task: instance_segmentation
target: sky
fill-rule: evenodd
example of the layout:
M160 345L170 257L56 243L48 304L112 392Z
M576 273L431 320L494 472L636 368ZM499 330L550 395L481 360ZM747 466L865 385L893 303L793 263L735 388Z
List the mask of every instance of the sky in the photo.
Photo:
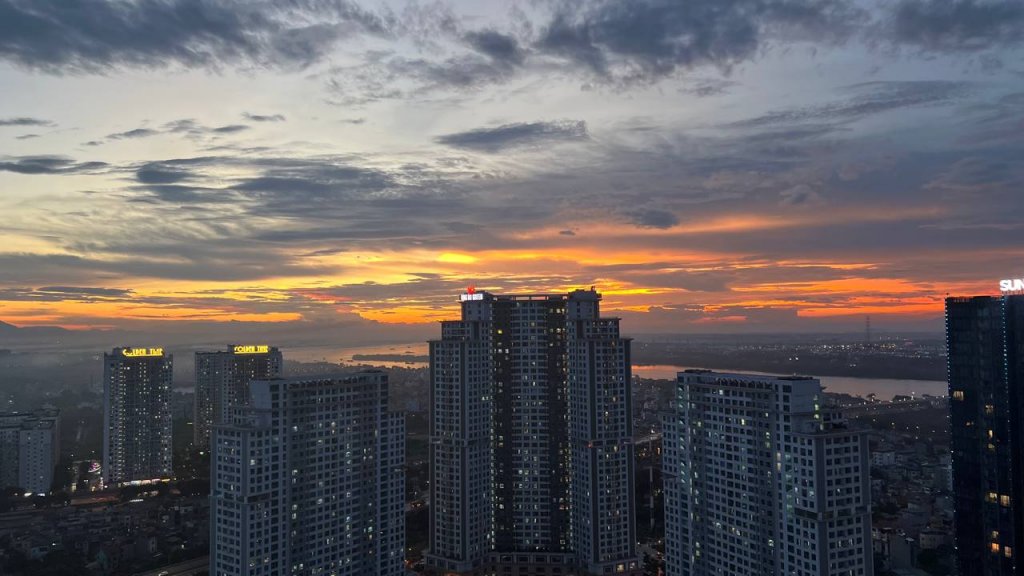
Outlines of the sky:
M309 334L353 340L418 338L458 315L458 294L468 287L505 293L558 292L595 286L629 333L846 332L862 330L867 315L878 330L940 330L945 295L990 294L1004 277L1024 277L1024 4L1016 0L591 0L364 2L341 0L0 0L0 321L16 326L187 334Z

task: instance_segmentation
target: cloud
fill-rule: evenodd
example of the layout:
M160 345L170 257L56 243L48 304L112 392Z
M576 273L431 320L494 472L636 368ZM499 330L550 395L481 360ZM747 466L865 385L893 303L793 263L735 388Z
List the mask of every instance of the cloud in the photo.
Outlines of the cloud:
M626 81L649 81L668 76L679 70L708 65L726 70L755 56L760 48L771 38L789 41L813 39L821 43L835 43L848 39L867 15L852 3L841 0L694 0L684 2L673 0L637 0L629 2L614 0L595 0L588 2L564 2L543 30L536 46L540 51L577 63L598 77Z
M155 130L147 128L138 128L127 131L107 135L107 139L115 140L132 139L145 138L157 135L160 133Z
M717 78L700 78L686 81L684 87L679 89L681 93L690 94L701 98L722 95L728 93L729 89L739 84L735 81Z
M588 139L586 123L582 121L566 121L504 124L495 128L483 128L441 136L435 139L439 143L454 147L489 153L496 153L515 148L537 146L544 144L580 141Z
M5 160L0 157L0 172L9 172L32 175L59 174L84 173L95 172L107 167L107 163L96 161L78 163L69 158L61 156L23 156Z
M798 185L788 188L780 192L780 204L784 206L795 206L818 205L823 203L824 201L820 194L808 184L798 184Z
M25 283L99 281L114 279L156 278L204 281L244 281L297 276L304 277L336 273L338 267L295 262L273 250L237 247L202 246L200 239L195 239L195 244L165 242L148 244L141 238L133 242L126 239L123 245L94 243L90 247L97 257L85 257L72 254L50 254L0 253L0 283Z
M263 115L244 112L243 117L251 121L258 122L282 122L286 120L285 116L281 114Z
M104 140L95 140L84 143L88 146L99 146L111 140L125 140L147 138L164 134L178 134L194 139L199 139L206 136L214 136L237 133L248 130L251 126L240 124L232 124L215 127L205 126L192 119L181 119L168 122L156 129L143 127L107 135Z
M218 134L228 134L235 133L247 130L251 127L245 125L235 124L233 125L227 125L214 128L211 131Z
M37 288L36 291L51 294L60 294L69 297L81 296L92 297L126 297L130 295L133 290L127 289L87 287L49 286Z
M888 32L891 40L900 45L908 45L932 52L970 52L983 50L1002 45L1020 44L1024 39L1024 3L1014 0L902 0L893 6Z
M516 38L494 30L481 30L467 33L465 37L466 42L477 51L489 57L496 62L504 63L511 66L521 65L525 59L525 53Z
M215 69L225 65L264 66L299 69L323 58L339 40L359 34L386 35L391 25L389 18L372 13L347 0L327 2L304 0L282 3L269 0L208 2L203 0L139 0L135 2L111 2L104 0L0 0L0 57L18 65L54 73L73 72L99 72L112 67L163 67L175 65L191 68Z
M33 134L29 133L31 134L27 134L21 135L16 137L17 140L25 140L38 138L41 136L38 134Z
M858 94L851 99L820 105L780 110L730 124L731 127L751 128L811 121L851 121L867 116L905 108L946 105L958 102L969 93L972 84L956 81L881 81L856 84L845 89Z
M171 184L180 182L189 179L193 174L172 164L168 164L157 162L151 162L140 167L136 172L136 176L139 182L146 184Z
M679 220L677 216L671 212L663 210L649 209L629 212L627 216L633 223L640 227L649 228L666 229L671 228L679 224Z
M47 120L29 117L14 117L10 118L0 118L0 127L15 126L25 127L26 126L53 126L53 123Z

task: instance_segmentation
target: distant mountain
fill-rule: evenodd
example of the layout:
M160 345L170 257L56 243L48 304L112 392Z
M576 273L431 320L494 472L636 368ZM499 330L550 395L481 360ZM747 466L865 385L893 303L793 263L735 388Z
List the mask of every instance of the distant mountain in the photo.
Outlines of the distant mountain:
M35 347L42 345L59 345L64 344L68 337L73 332L58 326L34 326L20 327L0 320L0 343L5 347L20 348L24 346Z

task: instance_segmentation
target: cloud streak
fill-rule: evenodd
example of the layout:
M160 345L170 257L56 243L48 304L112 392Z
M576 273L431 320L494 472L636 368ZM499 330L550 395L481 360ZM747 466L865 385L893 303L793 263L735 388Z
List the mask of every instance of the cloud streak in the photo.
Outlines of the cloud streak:
M49 126L54 125L50 121L37 118L27 117L14 117L12 118L0 118L0 127L9 127L13 126L18 127Z
M494 128L482 128L436 137L437 142L448 146L488 153L496 153L515 148L536 147L541 145L583 141L588 139L586 122L565 120L564 121L505 124Z

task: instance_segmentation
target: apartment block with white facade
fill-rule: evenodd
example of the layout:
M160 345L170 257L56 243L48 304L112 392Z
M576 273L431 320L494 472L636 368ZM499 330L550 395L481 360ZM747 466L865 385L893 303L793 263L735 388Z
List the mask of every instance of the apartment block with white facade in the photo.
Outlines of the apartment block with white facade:
M665 421L663 473L665 494L667 576L812 576L863 576L872 574L869 462L866 434L848 428L837 412L826 407L820 381L811 378L738 375L691 369L678 375L676 410Z
M43 409L32 412L0 413L0 484L4 487L17 487L27 493L46 494L51 490L54 474L60 455L60 411L55 409Z
M251 382L248 404L237 408L231 423L214 425L211 490L211 574L216 576L307 575L362 576L368 574L391 576L402 575L404 556L404 416L388 411L388 383L386 373L368 370L351 375Z
M194 445L201 450L209 449L212 426L216 423L229 422L234 407L247 403L248 385L250 381L280 378L283 374L283 355L276 347L265 345L229 345L226 350L195 353L195 368L196 388L194 400Z

